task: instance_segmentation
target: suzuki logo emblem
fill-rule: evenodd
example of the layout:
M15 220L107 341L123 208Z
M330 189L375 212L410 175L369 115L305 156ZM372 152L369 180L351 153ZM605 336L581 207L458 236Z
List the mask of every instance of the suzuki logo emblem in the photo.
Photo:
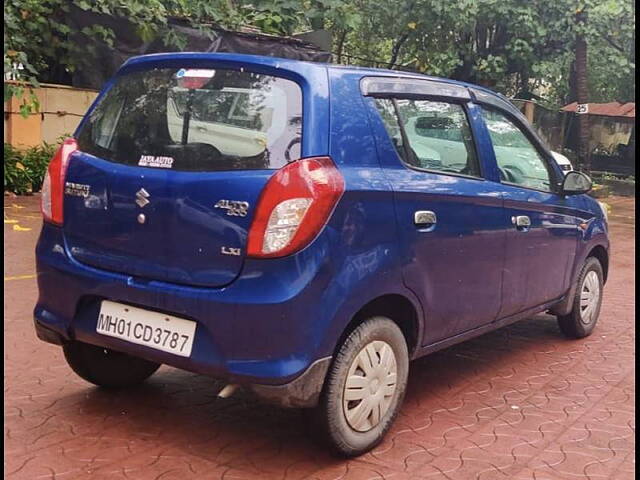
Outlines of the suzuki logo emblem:
M135 200L138 206L142 208L151 202L147 199L151 196L150 195L144 188L142 188L137 192L136 193L136 200Z

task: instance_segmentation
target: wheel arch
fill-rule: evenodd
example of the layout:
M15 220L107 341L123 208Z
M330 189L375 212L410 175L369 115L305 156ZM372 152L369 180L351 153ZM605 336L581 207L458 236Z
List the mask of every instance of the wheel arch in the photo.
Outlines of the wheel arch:
M606 283L608 277L609 261L609 255L607 250L604 246L600 245L595 245L589 252L585 258L594 257L600 262L603 270L603 283Z
M366 320L374 316L382 316L387 317L397 324L406 339L410 359L419 347L422 332L420 318L420 312L417 305L406 296L396 293L391 293L379 296L369 301L358 310L351 318L343 330L336 343L334 355L343 343L347 336Z
M580 270L587 258L592 257L596 258L601 264L603 272L603 285L606 281L608 276L609 260L609 254L608 249L605 245L598 243L589 248L584 250L579 262L575 263L571 285L567 293L561 301L549 309L549 312L555 315L566 315L570 313L572 308L574 295L577 289L577 282ZM588 252L584 254L584 251Z

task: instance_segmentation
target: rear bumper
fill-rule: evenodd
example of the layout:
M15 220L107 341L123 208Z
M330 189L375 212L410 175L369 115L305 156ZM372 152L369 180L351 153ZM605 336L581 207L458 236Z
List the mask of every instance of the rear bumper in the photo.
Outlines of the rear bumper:
M37 337L41 340L45 342L60 346L64 345L65 342L69 341L69 339L64 337L63 335L56 331L51 329L44 324L39 321L38 318L34 317L34 326Z
M265 400L279 405L283 407L293 407L298 408L313 407L317 405L332 358L328 357L316 361L302 374L290 382L282 385L265 385L253 384L250 387L258 396Z
M280 385L249 384L247 387L264 400L288 408L305 408L317 406L324 382L332 357L325 357L314 362L302 373L290 382ZM59 333L48 328L34 317L34 325L37 337L45 342L61 346L70 340Z
M40 339L55 344L76 340L132 354L149 360L251 387L259 395L286 406L311 406L317 401L333 351L321 351L312 325L328 321L323 309L308 302L316 289L325 289L321 264L296 261L279 263L276 272L269 271L269 261L255 267L248 262L241 276L230 286L218 289L197 288L135 278L127 275L100 270L78 263L67 254L61 229L44 224L36 251L39 297L34 313L36 332ZM198 323L191 357L184 358L96 333L97 315L103 298L191 319Z

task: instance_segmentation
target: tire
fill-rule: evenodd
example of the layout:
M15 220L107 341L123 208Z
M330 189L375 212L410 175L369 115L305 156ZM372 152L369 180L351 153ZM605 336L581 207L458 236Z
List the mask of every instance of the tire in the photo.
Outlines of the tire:
M160 364L102 347L76 341L63 345L63 351L67 362L74 372L85 380L98 386L112 389L130 387L140 384L149 377L159 368Z
M557 317L559 327L563 334L570 338L583 338L589 336L595 327L598 319L602 302L603 286L603 270L599 260L594 257L587 258L578 278L577 285L573 301L572 311L567 315Z
M395 419L402 403L407 383L409 357L405 337L397 325L390 319L383 317L373 317L358 326L344 341L334 359L328 373L318 407L315 411L316 422L322 430L331 448L341 456L351 457L359 455L371 449L380 443ZM344 398L348 390L352 400L348 401Z

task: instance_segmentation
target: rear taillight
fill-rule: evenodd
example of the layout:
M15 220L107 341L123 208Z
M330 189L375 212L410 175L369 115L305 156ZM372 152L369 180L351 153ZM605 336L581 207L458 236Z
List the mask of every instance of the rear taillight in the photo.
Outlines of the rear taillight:
M311 242L321 230L327 221L344 190L344 181L341 175L329 157L315 157L300 159L282 168L269 179L260 197L248 237L247 255L256 258L282 257L299 251Z
M63 225L63 206L65 177L70 157L72 153L78 149L76 139L70 138L64 141L55 154L50 163L43 182L41 194L41 210L45 221L59 225Z

